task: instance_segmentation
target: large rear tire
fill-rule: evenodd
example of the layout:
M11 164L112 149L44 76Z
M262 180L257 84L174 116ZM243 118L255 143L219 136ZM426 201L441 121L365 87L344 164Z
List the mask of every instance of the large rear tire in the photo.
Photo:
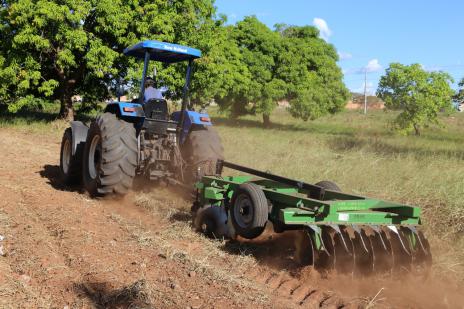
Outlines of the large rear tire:
M217 132L210 126L195 126L187 137L187 138L182 148L182 155L187 164L187 168L185 178L185 182L190 185L200 180L202 176L209 175L216 175L216 164L218 160L223 160L224 158L222 142Z
M82 173L82 156L83 148L78 145L76 150L74 154L72 152L73 145L72 134L72 128L67 128L64 133L61 144L60 159L60 177L62 182L69 185L77 184L81 181Z
M137 162L137 155L138 149L137 145L136 130L132 124L119 119L113 114L109 113L105 113L97 117L97 118L91 125L88 133L83 156L83 181L85 189L93 196L102 196L111 194L124 195L132 188Z

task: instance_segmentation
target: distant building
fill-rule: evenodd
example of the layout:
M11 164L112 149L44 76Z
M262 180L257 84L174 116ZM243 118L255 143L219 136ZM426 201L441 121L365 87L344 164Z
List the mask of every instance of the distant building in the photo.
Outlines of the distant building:
M364 95L362 94L356 93L352 93L352 100L348 101L347 106L346 104L346 109L353 110L360 109L364 109ZM367 108L373 110L381 110L385 108L385 104L382 100L375 96L367 96Z
M360 109L364 109L364 101L362 102L356 102L352 100L350 100L345 107L346 109L353 110ZM368 109L381 110L385 108L385 106L384 102L380 101L374 102L370 102L368 101L367 105Z

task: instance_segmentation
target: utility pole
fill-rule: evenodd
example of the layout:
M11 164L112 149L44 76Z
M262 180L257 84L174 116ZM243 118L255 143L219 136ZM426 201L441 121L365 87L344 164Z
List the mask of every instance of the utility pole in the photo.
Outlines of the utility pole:
M365 68L365 75L364 92L364 114L367 114L367 68Z

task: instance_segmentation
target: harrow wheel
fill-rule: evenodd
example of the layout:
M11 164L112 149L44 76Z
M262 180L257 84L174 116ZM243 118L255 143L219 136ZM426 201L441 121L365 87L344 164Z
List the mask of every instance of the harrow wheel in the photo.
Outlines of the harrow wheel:
M234 238L234 234L233 229L229 226L227 213L223 206L204 205L194 212L193 225L196 231L202 233L206 236L210 238L218 239L225 238Z
M245 183L240 185L234 193L231 199L231 207L230 211L232 223L238 235L248 239L252 239L261 235L265 228L268 218L268 202L264 193L260 187L253 183Z

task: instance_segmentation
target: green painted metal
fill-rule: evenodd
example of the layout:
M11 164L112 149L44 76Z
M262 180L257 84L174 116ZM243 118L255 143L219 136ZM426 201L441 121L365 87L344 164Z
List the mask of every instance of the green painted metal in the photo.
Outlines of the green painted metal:
M308 198L309 192L285 185L266 179L259 179L255 180L250 176L235 176L225 177L205 176L196 187L199 193L199 203L204 204L214 204L219 205L223 203L227 204L236 188L241 184L247 182L253 182L261 186L265 195L272 205L272 210L268 217L271 222L277 222L289 226L327 225L331 224L344 225L389 225L412 226L420 225L420 208L418 207L395 203L327 190L322 200Z

